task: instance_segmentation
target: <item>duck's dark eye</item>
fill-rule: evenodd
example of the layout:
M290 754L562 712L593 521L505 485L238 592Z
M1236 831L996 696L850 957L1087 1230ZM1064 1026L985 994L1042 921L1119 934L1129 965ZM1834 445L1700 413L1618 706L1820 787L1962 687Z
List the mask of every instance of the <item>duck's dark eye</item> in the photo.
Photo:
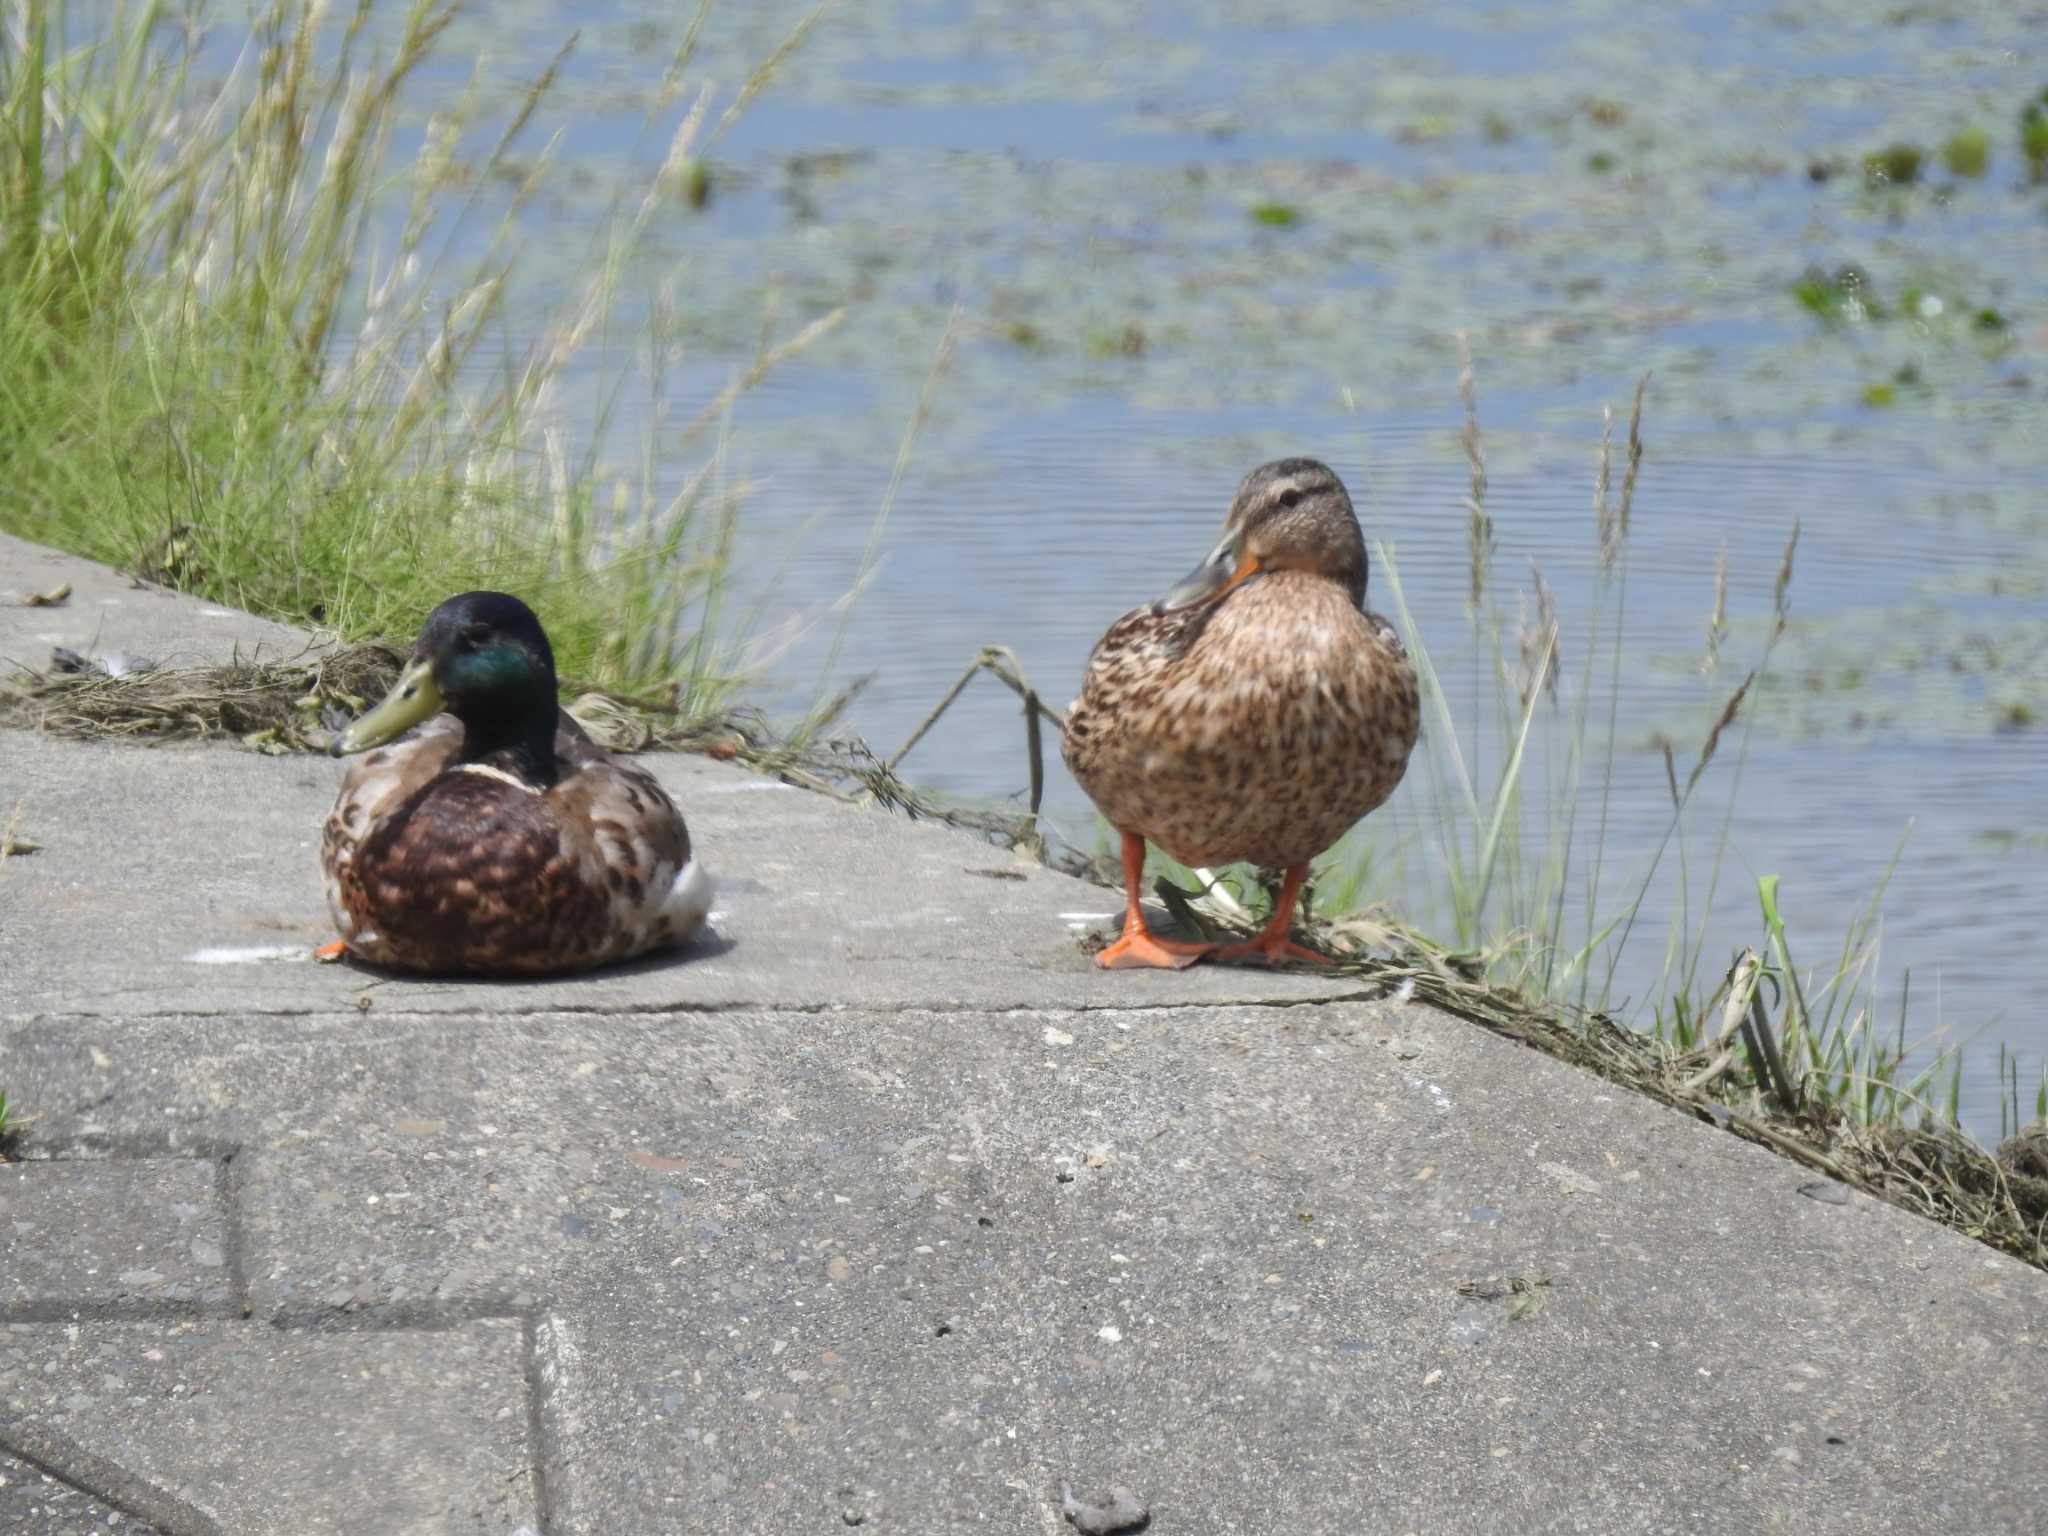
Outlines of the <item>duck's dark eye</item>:
M1299 487L1289 486L1281 491L1277 497L1278 504L1285 508L1291 508L1299 504L1304 494Z
M464 650L474 650L484 645L490 637L491 631L490 626L482 623L473 623L464 627L458 636L458 642Z

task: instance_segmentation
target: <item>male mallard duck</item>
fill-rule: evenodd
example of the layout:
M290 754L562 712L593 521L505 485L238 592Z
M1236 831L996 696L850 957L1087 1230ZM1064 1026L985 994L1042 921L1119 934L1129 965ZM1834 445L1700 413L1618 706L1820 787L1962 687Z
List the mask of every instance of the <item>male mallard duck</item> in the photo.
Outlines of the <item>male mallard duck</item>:
M1076 778L1121 835L1127 902L1122 936L1097 957L1102 967L1185 967L1216 947L1163 940L1148 932L1138 901L1147 839L1194 868L1243 861L1287 871L1270 923L1256 939L1223 949L1218 958L1321 958L1287 940L1292 912L1311 860L1387 799L1401 779L1418 732L1419 702L1414 670L1391 624L1363 608L1367 577L1366 547L1346 489L1327 465L1293 457L1261 465L1243 480L1209 559L1159 601L1119 618L1096 645L1064 729L1063 757Z
M327 900L342 939L321 953L336 958L343 949L379 966L416 972L545 973L589 968L684 940L706 916L712 884L693 854L681 813L650 773L611 758L559 707L552 649L534 613L516 597L472 591L444 601L427 619L410 662L384 700L335 739L333 756L372 750L349 769L324 832L322 854ZM423 720L422 730L396 746L383 746Z

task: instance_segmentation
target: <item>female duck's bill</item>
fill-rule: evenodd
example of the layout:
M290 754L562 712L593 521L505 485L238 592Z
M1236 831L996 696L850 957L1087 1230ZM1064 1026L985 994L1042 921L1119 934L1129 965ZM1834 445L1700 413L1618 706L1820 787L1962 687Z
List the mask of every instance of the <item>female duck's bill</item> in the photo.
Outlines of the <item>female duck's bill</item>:
M1243 528L1236 528L1227 533L1200 565L1152 605L1152 613L1161 616L1217 602L1237 587L1256 577L1261 569L1258 559L1243 549Z

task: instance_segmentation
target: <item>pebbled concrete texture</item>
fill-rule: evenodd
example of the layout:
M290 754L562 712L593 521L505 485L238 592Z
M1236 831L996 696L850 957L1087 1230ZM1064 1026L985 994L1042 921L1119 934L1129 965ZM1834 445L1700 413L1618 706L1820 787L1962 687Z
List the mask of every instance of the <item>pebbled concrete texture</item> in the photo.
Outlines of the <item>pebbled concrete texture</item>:
M6 1434L46 1467L102 1486L96 1489L173 1529L201 1526L223 1531L352 1533L367 1530L434 1536L536 1529L538 1517L526 1397L523 1326L518 1320L481 1320L457 1327L423 1332L289 1332L237 1322L11 1327L0 1335L0 1398L9 1413Z
M1128 1482L1155 1506L1155 1530L1352 1530L1581 1529L1688 1529L1858 1530L1937 1517L1969 1530L2025 1530L2043 1492L2044 1277L1858 1194L1841 1206L1802 1195L1805 1171L1450 1019L1379 1004L1316 1007L954 1012L175 1019L10 1025L0 1053L42 1084L100 1052L85 1114L62 1113L51 1134L111 1148L201 1119L234 1083L243 1238L256 1321L293 1328L436 1327L494 1307L533 1315L539 1433L555 1532L804 1529L851 1512L877 1529L1042 1527L1061 1479ZM1528 1316L1497 1288L1547 1277Z
M0 663L40 669L48 665L52 648L59 646L91 656L124 655L170 665L218 664L235 658L277 660L294 658L309 649L310 637L293 628L140 581L131 575L0 533ZM27 607L20 600L29 593L46 593L63 584L73 587L69 599L53 606Z
M885 1528L1047 1528L1060 1477L1131 1483L1152 1503L1157 1530L1645 1529L1685 1506L1798 1529L1834 1528L1846 1505L1928 1510L1961 1497L1984 1518L2020 1520L2038 1483L2040 1345L2006 1359L1982 1282L2035 1295L2034 1278L1999 1262L1924 1300L1970 1337L1975 1403L1952 1405L1950 1466L1925 1466L1919 1428L1900 1434L1888 1389L1949 1368L1949 1343L1892 1330L1875 1340L1835 1313L1857 1284L1928 1286L1915 1225L1880 1208L1828 1209L1800 1197L1788 1169L1630 1102L1571 1124L1552 1105L1572 1074L1457 1028L1404 1034L1412 1064L1388 1049L1395 1016L1371 1009L822 1019L785 1070L744 1097L788 1127L673 1211L621 1223L628 1286L541 1331L543 1384L565 1379L546 1416L570 1473L558 1503L564 1529L799 1529L842 1507ZM1460 1296L1459 1285L1520 1274L1552 1279L1533 1317ZM1685 1203L1641 1175L1670 1167L1672 1130L1702 1189ZM652 1312L696 1323L656 1353L636 1320ZM1680 1256L1727 1274L1684 1284L1670 1266ZM1962 1447L1976 1435L2011 1433L2006 1451ZM1762 1257L1784 1278L1756 1292Z
M30 1320L124 1311L148 1311L169 1315L224 1310L233 1304L226 1219L217 1197L222 1169L206 1159L177 1158L98 1163L0 1164L0 1231L9 1231L10 1265L0 1280L0 1321Z
M0 1445L168 1535L324 1529L589 1533L1061 1530L1060 1488L1133 1487L1161 1533L2037 1530L2048 1491L2048 1277L1463 1022L1311 978L1203 968L1169 977L1093 972L1070 927L1114 899L955 835L793 793L720 765L656 759L725 887L712 940L672 960L550 984L410 983L296 958L325 934L311 854L335 765L213 748L89 748L0 733L0 800L23 799L45 853L0 865L0 1083L33 1116L26 1169L0 1167L0 1295L32 1295L33 1313L0 1329ZM203 1229L224 1249L220 1273L166 1269ZM124 1288L129 1256L192 1294Z

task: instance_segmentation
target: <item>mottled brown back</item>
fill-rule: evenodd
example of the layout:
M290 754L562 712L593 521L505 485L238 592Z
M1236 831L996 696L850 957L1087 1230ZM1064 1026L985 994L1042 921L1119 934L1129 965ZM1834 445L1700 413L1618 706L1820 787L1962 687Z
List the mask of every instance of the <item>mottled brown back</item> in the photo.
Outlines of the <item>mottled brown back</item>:
M380 964L410 971L531 974L581 969L682 940L702 917L701 907L673 899L692 850L682 815L657 781L643 769L613 759L563 714L555 743L560 778L544 793L522 786L506 764L459 765L462 727L443 715L397 746L369 753L351 765L324 833L323 858L330 909L351 951Z

